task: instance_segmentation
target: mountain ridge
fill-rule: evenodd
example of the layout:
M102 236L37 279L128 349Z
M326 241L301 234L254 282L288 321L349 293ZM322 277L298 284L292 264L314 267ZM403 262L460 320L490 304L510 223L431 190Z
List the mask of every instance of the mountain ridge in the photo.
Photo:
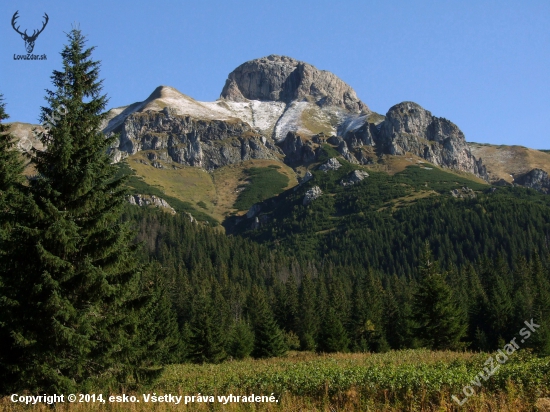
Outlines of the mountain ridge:
M460 173L470 173L472 179L480 178L490 183L510 184L519 183L540 190L549 187L550 154L530 150L510 149L520 157L527 153L531 159L513 167L501 157L491 154L498 149L468 142L459 127L448 119L437 117L416 103L408 101L391 106L385 115L371 111L350 86L332 73L318 69L311 65L285 56L271 55L243 63L229 74L219 99L213 102L198 101L170 86L159 86L143 101L112 109L107 113L102 129L105 134L118 133L120 138L111 149L116 163L127 158L137 166L143 179L163 186L173 195L179 192L167 189L172 186L170 179L184 179L194 173L182 173L186 167L199 168L210 174L219 176L234 166L241 172L231 172L233 179L220 179L226 187L221 188L214 184L215 192L232 193L224 195L223 208L217 206L219 199L213 195L193 197L196 202L205 204L218 221L224 214L240 212L230 206L246 183L247 170L256 167L282 167L290 182L295 182L318 163L329 148L333 156L370 170L399 171L411 164L422 161ZM32 125L15 124L21 150L26 152L31 146L42 149L30 131ZM518 180L506 179L507 175Z
M252 127L235 137L241 141L241 161L251 158L275 158L281 155L294 166L310 162L318 155L321 144L330 138L347 160L361 164L373 163L377 158L366 155L364 147L375 146L378 156L382 154L400 155L410 152L437 165L468 172L487 180L487 175L481 160L474 157L460 129L450 121L432 116L430 112L411 102L404 102L392 107L385 116L372 112L356 95L352 88L330 72L322 71L309 64L284 56L272 55L244 63L231 72L222 91L220 100L213 102L199 102L167 86L160 86L143 102L112 110L104 132L119 131L121 125L132 121L132 114L145 111L162 111L169 122L175 116L187 116L202 120L224 121L228 124L240 121ZM168 155L176 162L211 169L239 161L238 157L208 154L219 158L214 162L195 161L196 153L210 140L199 131L186 128L187 138L180 135L167 135L159 148L174 152L173 146L186 146L187 157ZM147 139L143 134L127 134L122 129L119 151L134 154L128 147L149 147L137 141ZM261 139L252 142L250 133ZM257 153L249 155L251 146ZM196 148L189 147L191 139Z

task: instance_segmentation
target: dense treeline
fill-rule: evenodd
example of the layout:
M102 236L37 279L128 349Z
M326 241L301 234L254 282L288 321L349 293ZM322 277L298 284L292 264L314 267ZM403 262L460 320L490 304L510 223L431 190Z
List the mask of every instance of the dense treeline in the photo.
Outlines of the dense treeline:
M287 191L276 199L262 204L259 225L252 225L252 219L242 219L235 225L227 224L229 229L254 240L310 260L323 258L339 265L360 265L398 276L414 276L417 272L417 266L424 242L428 241L435 255L445 270L453 266L461 267L487 257L494 259L500 255L505 257L511 267L518 256L544 255L550 236L550 197L525 188L500 188L491 191L487 186L442 170L411 166L393 176L378 172L369 172L370 176L356 185L344 187L338 183L346 178L355 166L340 160L344 165L336 171L328 173L313 171L314 178L295 191ZM317 184L325 194L307 206L302 204L305 191ZM464 187L476 190L473 198L469 196L474 192L466 192L466 198L453 198L449 192Z
M515 336L525 320L534 319L541 327L525 345L544 353L550 353L550 288L548 260L537 255L517 257L511 264L502 256L492 260L484 259L442 271L426 245L421 246L417 276L409 278L374 270L361 265L339 265L327 259L318 261L301 260L239 237L228 237L214 230L189 221L187 216L173 216L157 211L128 207L124 218L133 222L152 259L161 262L163 274L178 319L182 351L174 354L173 362L194 361L218 362L228 356L238 358L249 355L260 357L273 355L287 349L315 350L324 352L343 351L383 351L391 349L426 347L437 349L454 349L495 350Z

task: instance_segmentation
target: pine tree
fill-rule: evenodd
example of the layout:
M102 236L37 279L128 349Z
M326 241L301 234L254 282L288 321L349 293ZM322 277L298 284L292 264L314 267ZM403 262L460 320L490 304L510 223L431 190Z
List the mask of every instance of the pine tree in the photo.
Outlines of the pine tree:
M139 311L147 301L138 290L141 271L129 228L120 222L123 205L127 202L123 181L114 178L116 170L108 153L109 147L114 144L116 136L106 139L100 130L107 99L102 93L102 81L98 80L100 63L91 59L94 48L85 48L85 38L77 28L68 33L68 43L62 51L63 71L53 71L52 80L55 90L46 92L48 107L42 107L41 122L49 124L40 136L46 151L34 151L32 161L38 172L28 188L33 197L24 208L26 214L20 222L17 251L9 256L9 275L4 279L5 300L12 304L2 321L3 328L9 335L3 360L3 380L10 382L10 389L19 390L62 392L72 391L86 382L103 377L122 382L140 366L139 331Z
M10 127L2 122L10 117L5 110L4 96L0 93L0 243L0 261L7 251L14 243L8 240L12 231L13 225L17 221L16 214L22 202L21 196L23 188L21 184L23 180L22 172L23 170L23 164L20 155L15 148L15 142L12 135L9 133Z
M274 316L268 304L264 291L258 287L254 286L250 295L248 305L251 323L255 338L254 343L254 348L252 355L256 358L260 358L275 357L284 355L287 349L285 343L284 336L281 330L276 323Z
M276 301L276 317L279 324L282 325L286 332L296 332L299 328L299 316L298 318L299 304L298 289L295 278L291 275L286 283L280 282L275 285L274 290Z
M5 110L4 96L0 93L0 263L2 260L2 256L8 255L8 250L14 246L15 242L8 239L13 232L13 226L17 220L16 216L19 209L22 205L22 193L24 189L22 185L23 179L23 163L20 155L15 147L15 142L13 137L9 132L11 126L1 123L9 117ZM0 275L3 273L0 265ZM9 273L4 268L5 274Z
M430 248L426 242L422 266L420 270L420 279L417 291L414 295L413 308L413 317L417 324L416 332L423 345L433 350L456 350L465 346L460 340L465 336L467 326L459 305L454 301L450 287L446 283L444 277L439 273L437 263L433 259Z
M351 316L351 327L352 347L353 351L360 352L372 351L377 352L385 351L389 349L388 345L385 339L383 328L383 317L385 293L383 288L378 279L374 279L372 272L359 275L354 285L352 295L352 300L353 308Z
M411 286L404 279L400 279L394 275L388 284L388 288L385 295L383 323L386 337L391 348L395 349L418 348L418 340L414 335L414 329L415 323L412 314L412 299Z

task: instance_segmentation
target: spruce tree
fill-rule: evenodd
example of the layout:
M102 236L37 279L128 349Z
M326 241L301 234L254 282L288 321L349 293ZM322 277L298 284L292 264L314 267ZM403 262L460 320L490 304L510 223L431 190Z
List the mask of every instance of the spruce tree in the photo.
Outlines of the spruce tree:
M254 344L254 348L252 355L256 358L260 358L275 357L284 355L287 349L285 343L284 336L281 330L276 323L274 316L267 302L264 291L256 286L254 286L250 295L248 305L251 322L255 337Z
M316 347L316 343L315 339L317 334L318 316L316 305L317 296L313 282L310 276L306 274L302 279L299 291L299 318L298 337L299 335L302 350L314 351Z
M50 391L60 393L73 391L85 383L99 378L122 382L140 366L139 313L146 301L138 292L141 268L136 257L136 246L132 245L133 234L120 220L126 194L122 181L114 178L116 169L107 150L115 143L116 136L106 139L100 130L107 101L99 75L100 63L91 59L94 47L86 48L84 35L76 28L67 33L68 43L61 53L63 69L52 74L53 91L47 91L47 107L42 108L41 122L50 124L39 137L46 148L43 152L34 150L32 161L38 173L30 182L29 190L32 196L23 209L27 213L19 223L17 251L8 257L8 275L3 279L4 301L10 302L10 310L2 315L2 327L8 336L3 357L3 380L10 382L10 390Z
M216 309L214 306L207 287L204 286L196 292L192 302L191 319L189 326L190 333L188 347L190 360L195 363L218 363L223 361L227 355L225 351L225 337L220 320L216 315Z
M0 94L0 376L4 377L0 382L0 394L6 394L12 386L11 381L13 374L10 367L12 352L10 352L11 332L10 324L13 311L17 306L18 302L12 299L11 283L9 279L13 274L13 255L17 254L18 244L15 229L22 203L22 175L23 165L19 154L15 149L15 142L9 132L9 126L1 122L9 118L6 112L2 94Z
M235 322L230 331L229 336L228 352L234 359L243 359L251 355L254 348L254 334L249 324L245 320L240 320Z
M534 319L534 322L540 325L536 332L532 336L528 342L527 345L533 348L537 354L549 357L550 353L550 272L548 267L544 268L538 254L535 254L532 259L531 268L532 277L536 290L534 298L534 302L532 311L526 320Z
M15 146L15 142L13 137L9 132L11 127L2 122L10 117L5 110L4 96L0 93L0 243L0 259L14 243L8 241L10 234L17 219L16 214L21 205L21 201L23 176L22 177L23 166L22 159Z
M458 304L454 301L450 287L446 283L444 277L439 271L437 262L433 259L430 248L426 242L422 265L420 269L420 278L417 291L414 295L413 308L413 317L417 324L415 331L424 346L434 350L455 350L465 347L461 340L465 336L467 327L464 314Z
M176 313L171 304L165 279L161 276L162 270L158 262L154 262L148 269L143 281L143 289L150 297L148 304L143 307L141 311L141 315L140 342L138 346L143 353L140 355L146 360L146 364L150 366L172 363L176 363L182 361L184 349L180 337Z
M347 352L348 350L349 340L345 329L337 315L333 307L329 307L322 323L317 351L329 353L334 352Z
M6 212L5 206L9 206L9 201L10 191L14 189L22 180L23 165L20 155L16 150L14 138L9 132L11 127L3 122L10 117L6 112L4 99L2 94L0 94L0 207L0 211ZM2 215L4 219L8 216Z

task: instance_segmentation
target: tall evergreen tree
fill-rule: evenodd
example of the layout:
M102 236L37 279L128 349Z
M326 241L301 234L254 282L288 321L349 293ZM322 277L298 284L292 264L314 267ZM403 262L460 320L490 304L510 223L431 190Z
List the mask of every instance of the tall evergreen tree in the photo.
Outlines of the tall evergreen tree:
M251 355L254 348L254 334L249 324L243 320L239 320L233 324L229 334L229 339L228 352L234 359L243 359Z
M388 289L386 293L384 304L384 311L385 315L383 321L384 325L385 335L391 348L396 349L414 348L418 347L416 338L414 335L414 329L415 323L412 314L412 296L410 284L394 275L388 283Z
M12 339L10 335L11 329L9 325L11 321L10 318L18 302L12 299L12 292L9 277L13 275L13 256L19 247L14 230L17 220L17 216L22 204L22 175L23 165L19 154L15 149L15 144L13 138L9 133L9 126L1 122L9 118L6 112L2 94L0 94L0 376L7 377L0 380L0 394L6 393L10 386L9 382L11 358L10 343Z
M299 311L299 326L298 335L300 339L301 349L311 351L315 350L316 344L316 337L318 325L318 315L316 305L317 296L313 282L310 276L307 273L302 279L299 291Z
M143 288L151 298L147 304L142 308L141 313L140 343L137 345L143 352L141 356L146 360L147 364L152 366L162 364L182 362L185 350L182 346L182 342L180 338L176 312L173 307L169 299L168 289L166 283L166 279L162 277L160 265L156 262L149 267L143 281Z
M193 299L191 311L191 320L189 324L190 331L189 344L189 357L192 362L199 363L218 363L224 360L227 355L225 351L225 337L220 320L216 315L216 309L213 304L208 285L203 287L197 291ZM206 284L210 282L203 282Z
M544 268L539 256L535 254L532 259L531 268L532 278L536 289L533 306L530 316L527 320L534 319L534 322L541 326L537 330L527 344L532 347L538 354L548 356L550 355L550 271L548 266Z
M331 307L329 307L322 323L318 341L317 351L329 353L333 352L347 352L348 350L349 340L345 329L337 315L336 311Z
M254 344L254 349L252 355L257 358L262 358L282 356L287 350L285 343L284 336L281 330L276 323L273 313L268 304L264 291L258 287L254 286L251 293L248 305L251 322L255 337Z
M467 327L463 312L453 298L451 289L446 283L443 275L439 272L437 263L433 258L428 244L426 243L422 265L420 269L420 279L417 291L414 295L413 308L413 317L417 324L416 332L423 345L435 350L459 349L466 345L460 341L465 336Z
M5 256L11 244L8 239L14 224L17 219L15 216L20 206L21 201L22 177L23 165L22 160L15 147L15 142L12 135L9 132L11 127L2 122L10 117L5 110L4 96L0 93L0 243L0 260L4 254Z
M7 212L4 208L9 205L9 191L13 189L15 185L22 181L23 164L19 154L15 148L15 142L12 135L9 133L10 127L3 122L10 117L5 110L5 102L2 94L0 94L0 205L5 214ZM4 219L8 216L2 215Z
M68 33L68 43L61 53L63 69L52 74L53 91L47 91L47 107L42 108L41 121L50 123L40 137L47 150L35 151L32 160L38 174L30 183L29 189L33 199L24 209L28 212L20 223L17 251L9 256L8 274L3 280L4 300L10 302L9 310L3 313L2 326L9 337L3 357L3 380L10 383L8 390L67 392L86 382L100 377L122 382L140 366L139 333L139 309L147 302L138 291L141 271L132 241L133 235L120 219L126 195L122 180L114 179L116 168L107 152L117 136L106 139L100 130L107 99L102 93L102 82L99 78L100 63L91 59L94 48L86 48L84 35L76 28Z

